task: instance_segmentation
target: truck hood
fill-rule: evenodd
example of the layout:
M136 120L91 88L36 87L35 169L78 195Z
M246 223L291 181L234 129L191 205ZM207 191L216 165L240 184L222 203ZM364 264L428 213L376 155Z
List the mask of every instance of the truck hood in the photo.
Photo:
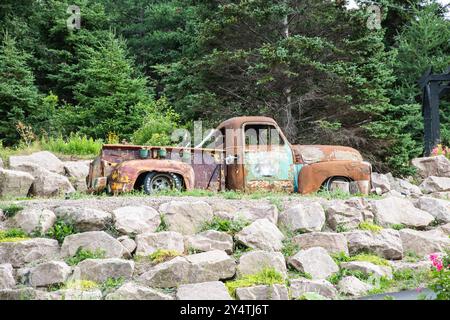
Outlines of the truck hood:
M302 162L305 164L310 164L320 162L331 161L344 160L359 161L363 161L361 154L356 150L352 148L343 146L325 145L294 145L292 146L297 162Z

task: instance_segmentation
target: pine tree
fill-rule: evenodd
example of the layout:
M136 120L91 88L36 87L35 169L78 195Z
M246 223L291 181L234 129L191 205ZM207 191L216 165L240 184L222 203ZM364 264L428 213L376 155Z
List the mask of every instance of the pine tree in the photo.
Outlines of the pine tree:
M61 110L63 116L66 120L66 131L79 131L92 137L99 138L105 138L109 132L114 132L123 138L127 138L138 128L146 111L146 104L151 101L151 95L147 87L147 79L137 74L133 67L133 63L127 56L125 41L116 38L111 32L106 38L93 47L83 45L79 47L78 52L80 60L76 68L79 81L74 87L74 98L76 102L75 106L67 106Z
M27 64L28 54L17 49L15 40L6 33L3 37L3 41L0 47L0 139L6 145L12 145L18 141L19 137L15 126L20 122L30 125L35 125L34 117L39 114L38 107L40 99L40 95L34 83L34 77L32 72Z

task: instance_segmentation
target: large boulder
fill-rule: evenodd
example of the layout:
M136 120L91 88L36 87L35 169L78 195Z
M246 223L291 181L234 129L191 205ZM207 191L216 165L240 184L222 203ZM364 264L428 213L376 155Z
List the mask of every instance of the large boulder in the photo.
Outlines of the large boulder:
M180 285L177 291L176 296L177 300L230 300L232 299L228 292L228 291L223 282L217 281L211 281L202 283L188 284Z
M347 276L340 280L337 286L340 292L345 295L352 296L361 296L366 295L369 290L373 289L373 286L364 282L353 276Z
M112 217L110 213L104 211L91 208L84 207L66 206L60 206L56 208L55 207L54 211L57 217L65 221L74 225L78 231L82 232L91 231L96 231L105 229L110 221Z
M31 187L31 194L38 196L48 197L62 194L75 192L75 190L71 184L67 177L54 172L48 170L34 163L23 163L19 165L14 167L14 170L24 171L30 174L34 177L34 181Z
M405 252L413 252L420 256L422 256L433 253L438 252L444 252L445 249L450 249L450 239L447 237L437 235L429 232L423 231L418 231L410 229L403 229L399 231Z
M258 219L248 226L244 228L239 232L235 236L235 240L251 248L255 249L259 249L269 251L279 251L282 249L284 236L278 228L272 223L266 219Z
M124 234L138 234L148 232L155 232L161 222L160 214L154 209L150 207L146 206L128 206L119 208L113 211L113 218L115 222L115 226L118 231Z
M227 279L232 278L236 272L236 263L234 259L227 255L225 251L217 250L210 251L187 256L186 259L191 265L191 276L194 281L190 283L193 283L211 281Z
M288 290L286 286L278 284L272 285L258 285L249 287L237 288L236 291L236 295L237 299L242 300L289 300Z
M64 163L60 160L52 153L47 151L40 151L42 152L37 152L27 156L11 156L9 159L9 164L10 168L16 168L24 164L32 163L49 171L54 173L61 174L65 173L64 167Z
M146 272L141 275L138 279L139 282L145 285L150 287L161 288L165 288L176 287L181 284L191 283L190 278L190 274L191 266L185 257L178 256L166 262L158 264Z
M0 290L9 289L13 288L15 286L16 282L13 273L13 268L11 264L7 263L8 264L0 264Z
M88 280L100 283L105 282L108 278L112 278L116 279L120 278L125 279L129 279L132 277L134 269L134 262L130 260L126 260L115 258L110 258L108 259L88 259L84 260L77 265L74 270L73 278L79 280Z
M309 232L317 231L321 231L325 223L325 214L324 210L320 204L316 202L304 202L291 207L281 213L279 217L279 224L292 231Z
M164 217L169 226L169 230L179 232L185 235L191 235L197 233L206 222L212 220L213 216L213 211L210 205L203 201L196 201L192 202L184 201L173 201L164 203L159 207L159 211Z
M81 248L87 250L96 251L101 250L105 254L104 258L121 258L129 253L122 244L117 240L105 232L103 231L91 231L89 232L80 233L67 236L64 240L61 249L61 257L69 257L75 255L78 249Z
M437 199L432 197L422 197L417 200L416 206L420 209L427 212L433 216L438 222L449 223L450 221L450 201L446 200Z
M45 234L54 224L56 220L56 215L52 211L45 209L24 209L15 214L13 218L10 221L14 227L19 228L28 233L36 232L39 234Z
M358 226L364 219L364 215L363 211L359 208L348 204L341 201L334 201L326 208L326 216L327 224L331 229L338 232L340 228L346 231L358 228Z
M410 227L421 228L428 226L435 218L427 212L417 208L407 199L395 197L388 197L383 199L371 201L373 212L378 223L382 226L389 227L395 224L401 224Z
M255 250L243 254L240 258L237 267L237 273L241 276L255 274L261 271L266 268L274 268L278 272L283 275L283 277L287 278L287 271L285 259L282 253L278 252L270 252L259 250Z
M223 250L230 254L233 252L233 239L230 235L226 233L213 230L208 230L191 236L187 236L185 240L187 248L199 251Z
M57 295L60 296L60 300L69 300L67 301L76 300L101 300L102 298L102 293L100 289L94 289L86 290L78 289L74 289L70 288L72 289L64 289L53 292Z
M371 177L371 179L372 187L376 189L380 188L381 193L385 193L390 191L391 189L391 187L389 179L386 175L380 173L372 172Z
M34 177L28 173L19 171L7 170L0 168L0 197L10 196L17 197L25 197L28 195L32 185L34 181Z
M367 261L352 261L346 262L341 263L341 268L346 269L353 271L358 271L366 275L373 275L378 278L385 277L391 280L392 276L392 270L390 266L384 266L376 265Z
M59 257L59 243L56 240L43 238L32 238L34 239L12 242L0 242L0 264L9 263L13 265L13 267L21 267L31 262L48 261Z
M167 294L158 291L154 289L143 286L132 282L127 282L120 287L112 293L108 294L105 298L105 300L173 300L173 297Z
M59 261L50 261L38 265L30 270L29 279L31 286L36 287L45 287L51 285L64 283L68 278L71 273L71 268L65 262Z
M338 253L342 252L348 255L348 251L347 240L345 236L340 233L324 232L313 232L311 233L301 234L293 237L292 240L295 243L302 249L306 249L314 247L321 247L325 249L330 253Z
M424 193L429 194L427 193L445 192L450 191L450 178L448 177L444 177L430 176L425 179L419 186Z
M418 186L413 184L407 180L402 179L394 177L389 173L387 176L390 182L391 187L392 191L396 191L402 195L413 197L419 196L423 194L421 190Z
M278 220L278 210L276 206L272 204L261 201L253 201L231 200L226 201L215 201L209 202L212 208L215 216L218 216L229 220L236 219L246 220L252 222L259 219L263 218L267 219L273 223L276 224Z
M87 190L87 184L86 179L89 174L89 167L90 161L88 160L86 161L68 161L64 162L64 167L66 175L69 176L69 180L72 180L74 186L77 191L83 192Z
M387 259L397 260L403 258L403 247L399 232L396 230L388 229L384 229L379 232L374 232L358 230L343 233L347 239L350 255L357 254L357 253L369 251L379 255Z
M292 279L290 286L290 292L293 299L297 299L301 297L306 293L310 292L320 294L320 295L330 299L334 299L337 298L338 292L331 283L326 280L322 279L317 280L301 279Z
M169 231L164 232L150 233L144 233L136 235L136 255L147 256L145 255L150 255L159 249L169 250L173 250L181 254L184 252L184 240L183 235L177 232Z
M224 252L225 251L210 251L185 257L178 256L171 260L163 263L158 264L143 274L139 278L139 282L151 287L162 288L175 287L181 284L197 283L222 280L231 278L235 275L236 269L236 262Z
M412 160L412 164L417 170L417 172L421 177L426 178L430 176L450 177L450 162L443 154L438 156L416 158Z
M320 247L312 247L312 248L301 250L296 254L288 260L289 264L299 271L306 273L311 275L313 279L324 279L333 274L334 273L339 271L339 267L330 256L324 248Z
M389 261L390 264L394 272L399 271L411 270L414 271L427 271L431 269L432 263L429 259L425 260L416 262L398 261Z

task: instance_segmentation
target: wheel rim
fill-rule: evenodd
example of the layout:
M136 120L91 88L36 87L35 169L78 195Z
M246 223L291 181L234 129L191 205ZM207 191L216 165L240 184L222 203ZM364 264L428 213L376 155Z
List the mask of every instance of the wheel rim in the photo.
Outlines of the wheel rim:
M151 189L156 191L167 190L172 188L172 182L170 178L166 176L162 175L158 175L154 177L151 182Z

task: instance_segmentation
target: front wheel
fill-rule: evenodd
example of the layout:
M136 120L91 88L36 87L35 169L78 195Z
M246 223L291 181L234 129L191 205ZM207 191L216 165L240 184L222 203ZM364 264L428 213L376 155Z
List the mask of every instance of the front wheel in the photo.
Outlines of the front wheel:
M151 194L163 191L170 190L182 190L182 182L181 178L177 175L172 173L167 173L151 172L146 175L144 182L144 190L147 194Z

